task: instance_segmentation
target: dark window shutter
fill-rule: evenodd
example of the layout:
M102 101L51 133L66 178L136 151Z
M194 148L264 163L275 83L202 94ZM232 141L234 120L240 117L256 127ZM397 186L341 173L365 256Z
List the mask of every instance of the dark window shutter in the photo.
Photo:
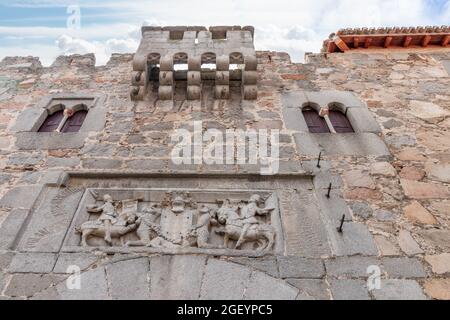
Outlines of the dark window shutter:
M72 133L79 132L80 129L85 119L88 112L84 110L83 110L76 112L72 117L68 118L66 122L61 131L61 132L68 133Z
M305 120L311 133L330 133L330 131L324 118L320 117L319 115L314 109L310 108L304 108L302 111Z
M329 112L329 117L332 124L334 128L337 133L353 133L354 131L350 122L346 116L342 113L339 111L335 111L333 110Z
M49 115L39 129L38 132L52 132L57 129L63 118L64 117L63 110L55 112L51 115Z

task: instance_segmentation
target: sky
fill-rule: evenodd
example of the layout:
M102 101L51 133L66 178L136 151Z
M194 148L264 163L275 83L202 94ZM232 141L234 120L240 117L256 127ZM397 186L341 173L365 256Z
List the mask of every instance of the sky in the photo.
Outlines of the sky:
M329 34L342 28L353 27L369 27L450 25L450 0L224 0L220 1L214 0L80 0L76 1L56 0L0 0L0 59L6 56L38 56L45 66L50 65L58 55L80 53L95 53L97 65L104 65L109 59L111 53L124 53L135 52L140 40L140 28L144 25L200 25L204 26L219 25L252 25L256 27L255 40L256 50L269 50L289 52L293 61L302 62L305 52L319 52L323 42Z

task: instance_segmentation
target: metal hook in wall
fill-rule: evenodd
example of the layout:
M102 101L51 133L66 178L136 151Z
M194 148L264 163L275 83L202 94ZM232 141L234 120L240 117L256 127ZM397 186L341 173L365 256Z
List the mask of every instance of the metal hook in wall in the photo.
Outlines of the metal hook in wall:
M346 215L344 214L341 220L341 221L340 225L337 229L339 233L343 233L343 227L345 220Z
M320 151L317 164L317 168L321 168L320 162L321 162L322 151L321 153Z

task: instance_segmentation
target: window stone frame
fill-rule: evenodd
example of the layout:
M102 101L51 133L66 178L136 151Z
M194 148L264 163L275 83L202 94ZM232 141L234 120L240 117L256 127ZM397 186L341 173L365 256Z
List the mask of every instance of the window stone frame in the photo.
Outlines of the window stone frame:
M47 96L30 108L25 109L19 116L15 124L10 131L14 133L16 137L16 147L20 150L43 150L66 149L73 149L82 148L90 132L99 132L105 127L106 121L106 109L105 105L106 99L106 95L100 94L85 94L60 93ZM64 109L71 109L75 111L80 111L79 105L85 105L88 113L79 132L74 133L52 132L38 132L48 115L60 109L60 105L64 105Z
M390 153L385 143L380 137L382 130L380 126L373 117L366 104L351 92L331 90L326 90L322 91L286 91L282 93L282 108L286 129L295 131L294 137L296 141L299 153L303 155L317 155L321 152L326 155L365 155L390 156ZM320 113L326 113L331 108L335 108L345 114L350 122L355 132L353 133L335 133L330 129L331 133L311 133L305 120L302 113L302 109L307 106L316 106L316 111Z

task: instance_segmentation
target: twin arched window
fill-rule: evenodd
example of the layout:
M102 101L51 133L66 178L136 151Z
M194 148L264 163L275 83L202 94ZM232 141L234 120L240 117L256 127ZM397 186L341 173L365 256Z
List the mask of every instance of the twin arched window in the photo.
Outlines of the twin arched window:
M325 117L321 117L317 111L313 107L309 106L305 106L302 110L303 115L310 132L313 133L329 133L333 131L337 133L353 133L354 129L345 114L337 110L330 110L328 114L329 122L326 121ZM331 124L332 128L329 128Z
M60 127L61 123L62 127L60 132L65 133L74 133L79 132L84 121L87 115L88 111L84 110L80 110L76 112L70 117L68 117L62 125L62 120L64 122L64 110L59 110L48 116L47 117L44 122L39 129L38 132L53 132Z

